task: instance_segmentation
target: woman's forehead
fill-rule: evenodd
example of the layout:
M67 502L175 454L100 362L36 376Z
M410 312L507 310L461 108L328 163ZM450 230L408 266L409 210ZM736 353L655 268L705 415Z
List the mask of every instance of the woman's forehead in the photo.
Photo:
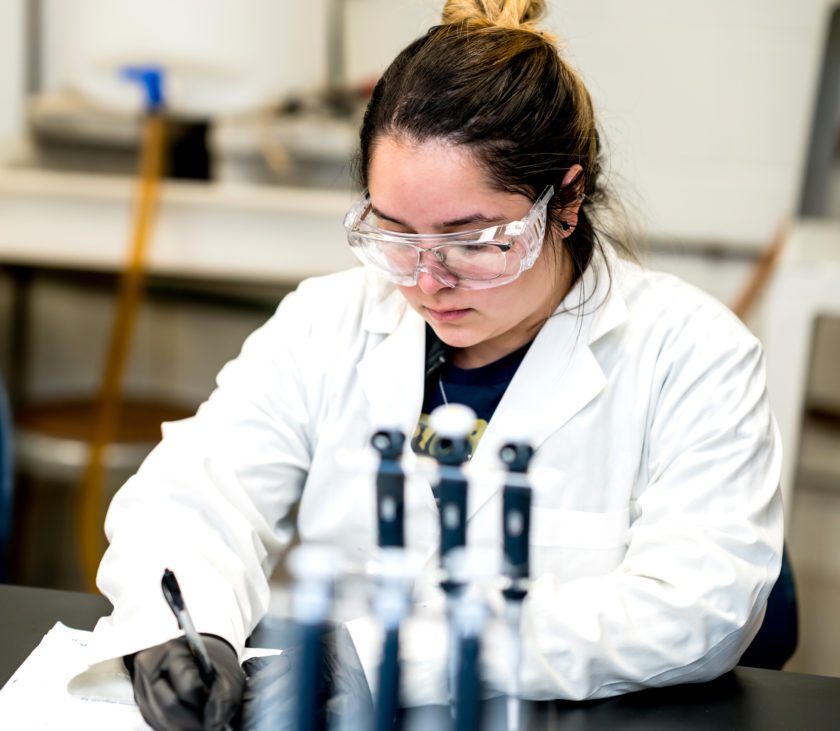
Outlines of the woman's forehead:
M383 217L411 225L416 223L437 226L456 225L464 219L491 221L515 218L527 212L530 202L526 197L499 190L492 185L485 171L476 161L468 149L442 140L414 142L400 138L386 137L378 142L371 157L368 182L372 205Z
M421 176L436 176L456 179L462 183L468 183L473 187L490 187L490 183L485 172L476 160L472 152L467 148L443 139L433 138L418 141L402 136L389 135L378 140L371 155L368 177L370 185L375 185L378 178L387 178L407 184Z

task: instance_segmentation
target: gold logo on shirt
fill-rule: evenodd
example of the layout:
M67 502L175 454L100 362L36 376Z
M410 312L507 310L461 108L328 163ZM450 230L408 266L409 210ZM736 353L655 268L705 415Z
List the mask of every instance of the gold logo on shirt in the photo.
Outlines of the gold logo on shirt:
M415 454L436 458L439 441L439 437L429 425L429 414L422 413L420 417L411 441L411 449ZM476 418L475 427L468 437L470 445L470 457L474 452L487 427L488 421Z

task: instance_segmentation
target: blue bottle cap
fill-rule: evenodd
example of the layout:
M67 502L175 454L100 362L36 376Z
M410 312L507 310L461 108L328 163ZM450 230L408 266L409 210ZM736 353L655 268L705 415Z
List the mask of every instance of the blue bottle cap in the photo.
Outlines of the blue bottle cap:
M164 106L163 83L164 71L162 67L151 65L147 66L129 66L121 69L121 76L127 80L139 82L145 94L145 108L147 112L157 112Z

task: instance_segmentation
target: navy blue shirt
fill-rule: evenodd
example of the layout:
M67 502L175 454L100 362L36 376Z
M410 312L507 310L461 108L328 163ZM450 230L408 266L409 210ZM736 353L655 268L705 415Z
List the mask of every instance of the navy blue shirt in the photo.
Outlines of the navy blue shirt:
M475 429L469 438L472 453L475 449L503 395L530 346L530 342L517 350L487 365L470 369L459 368L451 362L451 352L436 337L429 327L427 333L427 374L422 412L411 442L411 448L415 453L434 457L437 438L429 425L429 416L433 410L444 403L467 405L477 414Z

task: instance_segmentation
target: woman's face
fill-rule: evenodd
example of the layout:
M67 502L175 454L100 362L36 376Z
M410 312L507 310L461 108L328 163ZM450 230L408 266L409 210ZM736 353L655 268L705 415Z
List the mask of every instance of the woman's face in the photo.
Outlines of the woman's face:
M483 228L522 218L528 214L533 202L525 196L496 190L490 185L485 173L466 149L438 140L414 143L390 135L378 141L372 155L368 177L370 199L382 225L399 232L431 234ZM426 272L421 272L416 285L398 287L410 306L422 316L443 342L458 349L454 357L457 366L473 368L492 362L517 349L531 340L568 291L571 283L571 269L564 246L555 257L545 251L550 245L547 241L534 266L511 283L490 289L470 290L447 287Z

